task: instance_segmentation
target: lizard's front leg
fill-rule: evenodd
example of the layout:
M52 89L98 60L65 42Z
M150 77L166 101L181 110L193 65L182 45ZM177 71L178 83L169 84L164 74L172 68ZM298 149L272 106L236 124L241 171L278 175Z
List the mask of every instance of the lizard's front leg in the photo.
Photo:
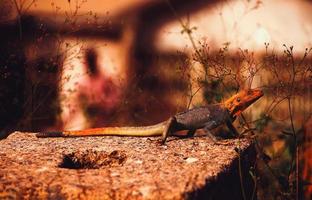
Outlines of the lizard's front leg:
M187 133L187 137L193 137L196 131L196 129L190 129Z
M176 119L173 115L173 117L171 117L168 119L162 134L162 139L161 143L162 145L165 144L167 138L171 132L173 127L176 125Z
M203 129L209 138L215 143L217 143L218 140L220 140L209 131L217 127L217 123L214 121L210 121L206 123Z
M218 125L219 124L214 121L209 121L211 122L206 123L203 129L204 129L207 134L208 137L212 140L214 144L222 145L226 145L232 142L233 141L223 141L219 138L212 134L210 131L211 130L217 127ZM231 124L234 129L236 130L233 126L232 124Z
M231 133L236 137L240 136L239 135L238 131L236 129L233 125L231 120L226 120L226 122L225 122ZM221 141L217 139L218 138L211 134L208 136L212 137L213 140L215 144L223 145L227 145L232 143L232 141L231 140L227 141Z
M231 121L232 120L226 120L226 124L229 129L234 136L237 137L240 135L237 130L233 125Z

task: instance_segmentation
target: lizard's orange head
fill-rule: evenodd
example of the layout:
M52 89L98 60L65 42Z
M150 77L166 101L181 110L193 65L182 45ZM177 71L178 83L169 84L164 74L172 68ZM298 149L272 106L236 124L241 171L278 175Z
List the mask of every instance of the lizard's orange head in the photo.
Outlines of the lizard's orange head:
M250 89L248 90L243 90L238 93L234 95L224 102L224 106L228 109L232 117L236 117L250 105L256 101L261 97L263 96L263 92L259 89Z

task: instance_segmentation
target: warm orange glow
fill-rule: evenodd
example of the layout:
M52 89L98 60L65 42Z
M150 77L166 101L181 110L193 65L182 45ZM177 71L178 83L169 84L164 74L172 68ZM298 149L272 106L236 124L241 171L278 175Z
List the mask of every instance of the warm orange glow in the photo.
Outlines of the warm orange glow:
M114 15L119 13L122 10L128 9L140 5L147 3L151 3L149 2L151 1L147 2L144 0L113 0L115 1L107 0L100 0L102 1L94 0L88 0L86 1L82 0L76 1L72 1L69 4L67 0L39 0L41 1L36 1L36 6L34 6L30 8L30 12L55 12L56 8L56 7L60 8L59 12L65 12L65 11L69 12L74 11L77 1L80 6L78 10L78 14L80 14L92 11L93 13L97 13L99 15L106 15L108 11L110 15Z
M311 16L312 4L306 1L289 1L275 0L277 1L264 0L257 8L252 9L256 1L250 1L249 5L246 1L233 1L218 4L212 8L204 8L198 12L190 14L190 27L198 27L192 34L196 41L201 40L206 40L211 48L218 49L226 42L230 42L230 50L236 51L238 48L247 49L255 51L262 51L265 49L264 42L269 42L271 47L278 51L283 51L283 43L289 46L293 45L298 53L304 52L305 48L311 46L312 42L311 33L312 35L312 18ZM181 50L188 46L187 49L192 50L191 44L186 34L181 34L182 29L180 24L176 19L172 22L164 25L160 30L156 44L160 50L169 49L175 50L177 49ZM186 22L186 17L182 18Z

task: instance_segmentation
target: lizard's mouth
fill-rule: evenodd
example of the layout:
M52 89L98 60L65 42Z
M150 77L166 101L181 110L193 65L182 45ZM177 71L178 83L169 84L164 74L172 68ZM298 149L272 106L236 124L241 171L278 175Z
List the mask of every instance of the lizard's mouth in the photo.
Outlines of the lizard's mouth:
M264 95L261 89L250 89L250 90L244 91L239 92L233 99L232 105L233 105L232 109L230 110L233 117L237 117L239 114Z
M248 105L247 106L247 107L256 101L264 95L263 91L259 89L254 89L252 90L248 90L247 92L246 101Z

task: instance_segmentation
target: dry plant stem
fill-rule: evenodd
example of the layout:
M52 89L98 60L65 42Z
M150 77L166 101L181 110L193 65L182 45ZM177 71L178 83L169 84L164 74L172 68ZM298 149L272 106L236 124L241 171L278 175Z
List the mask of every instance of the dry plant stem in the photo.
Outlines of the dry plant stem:
M268 108L266 113L272 112L276 107L279 104L285 100L287 100L288 112L289 114L288 119L290 123L292 135L291 136L293 140L293 150L291 153L291 158L290 165L287 178L289 185L292 180L295 183L293 187L291 192L296 195L295 199L299 199L299 195L298 191L299 187L299 158L298 141L296 132L294 124L294 120L295 118L292 106L293 104L293 97L297 94L295 83L296 80L302 82L300 83L305 83L307 74L310 73L311 67L302 67L304 61L309 53L310 53L311 49L306 48L304 55L302 57L298 63L295 63L293 52L293 46L289 46L283 45L285 49L284 54L286 58L287 64L289 64L290 68L288 71L288 79L287 84L288 84L286 88L277 70L278 66L276 64L277 59L274 55L267 58L272 59L273 63L272 70L271 72L275 77L278 81L280 87L286 89L287 91L286 95L282 97L274 99L271 104Z
M299 198L299 148L297 144L296 146L296 199L298 200Z
M240 144L240 140L239 138L238 149L238 160L239 164L238 162L239 172L240 182L241 190L243 198L243 200L246 200L245 190L243 184L243 177L242 173L241 158L241 153Z
M187 35L190 41L195 52L195 55L200 59L202 64L205 64L204 59L201 55L195 43L194 39L192 35L192 28L189 27L189 23L184 23L180 17L178 15L173 7L170 2L170 0L167 0L167 3L169 7L178 20L180 24L183 29L182 32L185 32ZM209 67L205 66L204 65L205 77L205 81L207 81L208 72L207 68Z
M18 4L17 0L12 0L13 3L16 9L17 13L17 17L19 29L19 37L21 41L22 37L22 29L21 18L25 11L26 11L34 4L36 0L31 0L29 4L24 8L25 5L27 0L19 1L19 2Z
M22 37L22 31L21 18L22 12L21 14L21 9L18 5L17 1L15 0L13 0L13 2L17 11L18 24L19 28L19 37L21 41Z
M252 179L253 177L254 186L252 194L251 199L252 200L255 198L257 187L257 178L253 176Z
M268 107L265 113L267 113L267 115L270 115L277 106L285 100L288 98L286 97L284 97L278 100L277 101L278 97L276 97Z
M227 86L226 85L223 80L225 76L230 76L234 77L237 75L235 74L231 74L231 71L227 73L223 74L221 73L220 75L220 70L213 66L218 65L216 66L221 65L223 70L224 69L228 69L225 63L225 55L223 55L222 63L218 63L218 62L214 65L215 64L209 62L210 66L208 66L208 64L207 60L204 55L208 54L207 52L201 53L201 52L197 47L194 39L192 35L192 32L194 28L190 27L189 19L185 22L180 18L173 7L170 2L170 0L167 0L167 4L174 14L179 22L182 28L182 33L186 33L189 39L194 50L196 59L198 59L203 68L204 72L204 81L208 83L208 77L212 77L218 80L221 80L222 87L227 91L225 92L230 93ZM208 69L208 67L212 67L214 70L216 74L216 76L209 74ZM195 95L202 88L201 86L200 89L196 90L195 94L191 94L191 98L190 103L187 104L190 105L191 101ZM227 52L227 46L226 45L224 48L219 51L223 53ZM237 78L232 78L236 81L237 83ZM239 86L239 83L236 84ZM256 74L252 75L253 76Z
M244 191L243 182L242 172L241 165L241 157L239 153L239 169L240 181L241 187L243 198L245 200L246 200L245 189ZM247 125L248 130L250 129L249 124L246 123L246 119L245 118L242 113L241 115ZM256 183L256 181L253 182L255 182L254 191L253 189L252 199L254 198ZM240 148L240 146L238 147ZM240 149L238 150L240 151Z
M53 92L52 90L47 91L46 95L40 99L42 100L35 104L32 97L33 97L36 92L36 86L39 85L39 82L34 82L36 83L31 83L31 98L28 99L26 103L30 102L31 106L31 112L29 112L28 117L28 118L33 119L32 115L43 106L43 105ZM65 52L66 55L74 48L79 45L77 44L74 45L69 47L65 50L62 52L61 53L61 48L58 47L57 50L59 52L56 52L57 55ZM63 87L63 86L66 82L67 81L62 81L60 75L57 82L60 83L59 87ZM83 49L81 46L78 53L71 56L69 59L73 59L77 57L77 56ZM86 73L82 74L80 75L83 76L84 76L88 74ZM61 43L63 41L58 41ZM59 45L60 46L62 44L59 44ZM62 62L63 64L65 63L63 62Z
M295 150L292 154L290 165L290 168L288 174L288 182L290 182L291 175L294 170L295 170L295 175L296 181L295 179L296 187L295 185L296 195L296 199L298 199L298 181L299 183L298 174L298 168L297 163L298 153L298 147L296 134L293 122L293 115L291 107L291 99L289 96L288 101L288 108L290 117L291 125L293 136ZM294 163L296 160L296 164ZM295 165L295 169L294 168Z
M202 87L201 85L195 92L190 94L189 102L188 103L187 107L189 110L192 101L195 95L199 92Z
M26 100L26 104L29 103L31 107L31 110L25 118L26 119L33 119L33 115L45 102L49 96L53 91L51 90L47 91L47 93L40 101L36 103L34 102L32 97L36 94L36 86L39 85L39 81L37 82L32 82L31 85L31 97ZM56 32L55 37L57 42L56 55L68 55L70 51L80 45L81 42L77 40L77 42L73 45L66 45L65 51L64 49L63 51L61 46L62 46L64 42L61 38L58 32L57 34ZM32 0L25 8L27 9L24 9L25 4L27 0L17 2L17 0L12 0L17 10L18 14L18 19L20 23L21 21L21 17L25 11L26 11L34 4L36 0ZM76 8L75 11L70 13L70 15L69 16L67 12L67 19L69 19L72 21L76 21L78 16L77 11L82 4L82 2L78 7L76 4ZM83 48L82 46L77 53L66 57L67 62L69 62L68 60L74 59L75 58L82 52ZM66 81L62 81L58 75L59 79L57 82L62 83L58 86L62 87L63 83L64 85ZM59 62L64 64L62 65L68 64L64 62L65 58L63 58L62 62ZM22 31L20 26L20 38L22 35ZM81 76L87 75L87 71L85 74L81 74ZM21 123L23 122L19 122L19 124ZM32 129L32 125L31 123L31 127Z
M240 117L241 117L248 129L252 134L252 135L256 134L252 131L254 130L250 128L249 124L246 119L243 113L241 113ZM269 171L278 182L278 175L276 175L272 168L266 163L268 162L263 161L263 162ZM262 153L262 148L260 146L258 141L256 137L255 136L254 141L255 141L256 149L258 149L258 151L261 155ZM280 185L279 186L279 191L282 191ZM261 157L263 157L262 155Z
M183 29L182 31L187 33L189 39L191 42L193 48L197 57L201 59L202 61L204 60L201 56L197 48L194 40L191 34L192 34L192 32L191 28L190 28L188 23L184 23L179 17L172 5L171 6L170 0L167 0L167 3L169 7L178 20L180 24ZM201 86L193 93L191 92L189 100L187 106L187 108L189 108L195 95L201 90L202 86ZM205 76L205 81L207 81L207 73L208 75L207 67L204 66Z
M246 200L245 189L244 191L243 182L242 172L241 165L241 157L239 152L239 170L240 181L241 187L243 198L245 200ZM246 119L242 113L240 115L241 117L244 121L249 131L250 129L251 131L252 132L253 132L250 128L249 124L248 124ZM255 193L255 189L254 187L253 195L252 196L252 200L253 198ZM240 146L239 147L239 151L240 151ZM240 145L240 143L238 144ZM255 183L256 184L256 180ZM256 185L254 186L256 187Z
M291 86L289 95L287 101L288 99L288 106L289 114L291 125L293 135L294 143L295 150L292 155L290 169L288 175L288 184L290 180L291 173L295 170L295 183L296 183L295 187L296 195L296 199L298 199L298 183L299 181L298 176L297 165L295 169L294 170L294 165L296 165L294 162L296 161L298 156L297 153L298 144L297 143L297 138L294 126L293 117L293 113L291 105L291 98L294 92L294 84L296 76L296 68L294 60L293 52L292 51L293 47L287 48L285 45L287 54L290 57L292 66L291 82Z

